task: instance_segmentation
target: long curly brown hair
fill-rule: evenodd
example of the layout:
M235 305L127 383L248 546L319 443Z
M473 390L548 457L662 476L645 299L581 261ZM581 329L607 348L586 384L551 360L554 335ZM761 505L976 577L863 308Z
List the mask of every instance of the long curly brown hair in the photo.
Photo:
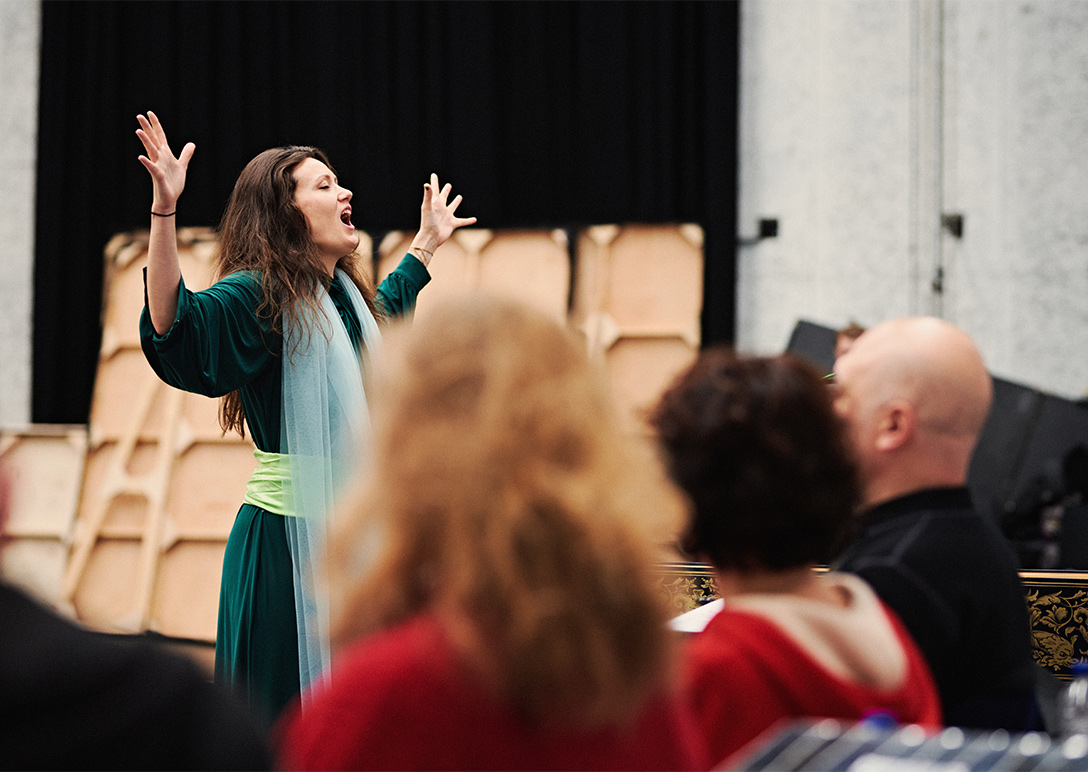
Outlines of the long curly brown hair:
M252 271L260 275L261 299L256 311L262 326L274 334L265 343L278 356L284 318L295 320L303 307L320 314L318 289L328 285L329 278L320 259L305 217L295 202L296 181L293 172L306 158L313 158L333 169L327 157L320 149L306 146L286 146L266 150L251 160L239 175L219 227L215 275L216 280L239 271ZM380 318L375 289L361 269L357 252L341 257L337 264L359 289L372 313ZM244 436L244 416L239 392L235 391L223 397L220 407L220 424L224 433L233 430Z

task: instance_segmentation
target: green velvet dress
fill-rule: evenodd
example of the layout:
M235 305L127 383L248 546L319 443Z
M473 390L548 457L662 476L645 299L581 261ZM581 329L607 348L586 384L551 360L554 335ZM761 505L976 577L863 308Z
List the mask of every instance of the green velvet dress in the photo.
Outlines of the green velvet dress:
M227 276L209 288L195 293L180 285L176 320L164 336L155 333L145 304L140 320L141 345L149 363L163 381L179 389L215 398L239 390L246 424L256 446L265 452L280 453L282 381L282 339L257 319L256 309L260 301L259 277L248 271ZM233 686L265 720L271 722L299 691L298 636L292 566L283 518L250 504L242 504L227 542L222 573L215 661L215 680ZM418 292L431 279L427 270L416 258L408 254L377 289L378 301L390 318L413 310ZM340 286L334 281L329 292L351 339L359 346L361 325Z

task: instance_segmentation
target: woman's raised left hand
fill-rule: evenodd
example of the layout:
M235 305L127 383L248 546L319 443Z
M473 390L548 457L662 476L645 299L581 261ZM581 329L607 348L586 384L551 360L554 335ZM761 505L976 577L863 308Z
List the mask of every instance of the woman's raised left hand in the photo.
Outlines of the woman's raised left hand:
M449 182L440 188L437 174L432 173L429 182L424 185L424 194L421 210L420 228L409 249L426 265L434 251L449 238L455 229L476 223L477 217L456 217L456 211L462 201L462 196L458 195L451 200L448 199L453 188Z

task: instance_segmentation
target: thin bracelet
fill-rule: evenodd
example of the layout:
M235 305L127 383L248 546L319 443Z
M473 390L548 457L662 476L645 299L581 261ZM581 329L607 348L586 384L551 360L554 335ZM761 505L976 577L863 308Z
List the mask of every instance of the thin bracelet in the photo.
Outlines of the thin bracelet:
M162 217L167 217L172 216L176 214L176 210L169 213L164 213L166 214L156 212L153 210L151 210L151 214L155 216Z
M429 251L422 248L416 247L410 247L409 252L416 251L425 254L427 257L427 263L433 256L433 251Z

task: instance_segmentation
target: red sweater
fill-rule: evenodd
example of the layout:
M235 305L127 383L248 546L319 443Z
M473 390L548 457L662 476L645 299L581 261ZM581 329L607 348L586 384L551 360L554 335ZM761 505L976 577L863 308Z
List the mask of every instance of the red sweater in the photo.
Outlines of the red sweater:
M854 721L873 710L888 710L901 723L916 723L937 728L941 723L940 702L927 665L897 617L883 609L906 656L906 673L897 687L883 689L834 674L765 616L727 607L710 621L705 630L691 637L686 653L686 683L690 700L707 741L711 764L720 763L783 718L826 717Z
M660 697L653 699L629 727L586 730L534 726L526 723L461 668L443 630L434 619L423 615L361 641L337 659L329 682L317 688L305 712L291 711L280 727L281 766L290 770L406 769L551 770L670 770L693 769L704 763L702 742L693 721L680 702Z

